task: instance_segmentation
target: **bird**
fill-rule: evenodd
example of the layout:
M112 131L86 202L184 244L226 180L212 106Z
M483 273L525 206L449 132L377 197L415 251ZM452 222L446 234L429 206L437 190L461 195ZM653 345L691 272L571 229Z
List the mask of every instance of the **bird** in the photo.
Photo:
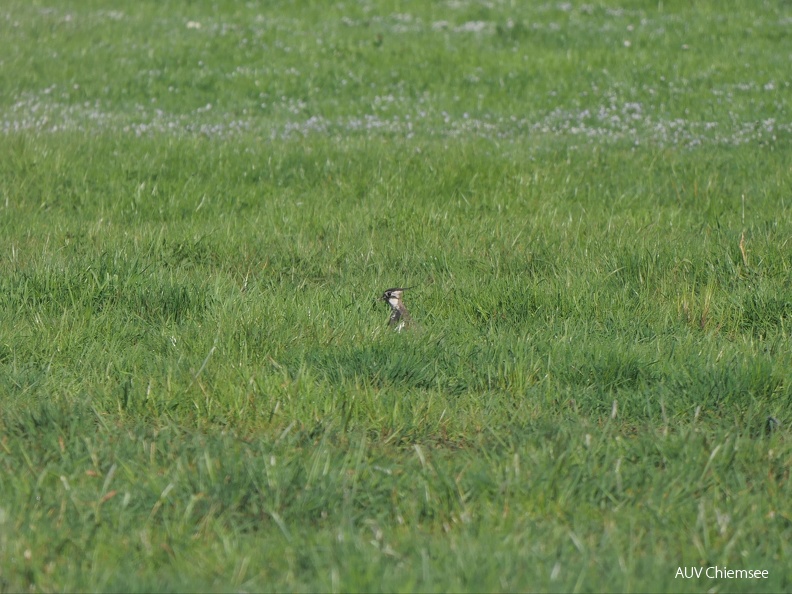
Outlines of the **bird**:
M391 306L391 314L388 321L388 325L393 328L398 332L412 324L412 319L402 300L403 291L413 287L394 287L386 290L380 298L380 300L385 301Z

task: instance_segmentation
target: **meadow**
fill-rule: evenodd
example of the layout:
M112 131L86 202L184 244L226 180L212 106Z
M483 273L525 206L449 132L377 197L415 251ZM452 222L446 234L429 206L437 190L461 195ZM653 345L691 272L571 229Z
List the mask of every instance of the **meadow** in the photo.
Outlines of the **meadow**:
M0 7L0 392L0 591L560 591L776 592L792 590L792 202L791 3L780 1L655 0L559 2L361 0L340 2L9 0ZM418 327L399 333L388 331L388 305L375 301L387 287L415 285L404 297ZM767 579L679 578L678 568L767 569Z

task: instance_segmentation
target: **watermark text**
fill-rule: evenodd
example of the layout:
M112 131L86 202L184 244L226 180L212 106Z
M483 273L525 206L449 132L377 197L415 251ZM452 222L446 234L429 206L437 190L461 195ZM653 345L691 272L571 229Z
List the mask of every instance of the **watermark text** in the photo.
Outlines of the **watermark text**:
M693 579L704 577L711 579L767 579L769 576L769 570L749 569L730 569L726 567L713 566L705 567L700 566L698 567L678 567L674 578Z

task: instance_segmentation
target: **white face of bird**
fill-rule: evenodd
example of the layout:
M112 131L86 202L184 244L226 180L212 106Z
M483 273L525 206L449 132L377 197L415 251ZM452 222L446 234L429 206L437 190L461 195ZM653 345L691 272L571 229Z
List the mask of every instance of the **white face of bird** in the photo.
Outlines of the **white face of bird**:
M393 290L386 293L386 299L390 305L395 307L401 302L403 293L402 290Z
M395 287L386 290L380 298L380 300L388 302L394 309L398 309L403 308L402 297L403 291L407 290L412 287Z

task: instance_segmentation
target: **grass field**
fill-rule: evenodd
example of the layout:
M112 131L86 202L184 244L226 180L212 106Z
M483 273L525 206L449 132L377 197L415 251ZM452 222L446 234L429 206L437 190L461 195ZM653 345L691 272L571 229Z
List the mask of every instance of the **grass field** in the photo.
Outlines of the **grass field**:
M769 1L420 2L416 0L317 2L7 0L0 9L0 401L0 591L789 591L792 587L792 132L790 78L792 3ZM419 327L409 332L388 332L384 288L415 285L405 298ZM768 570L767 579L678 578L679 567Z

